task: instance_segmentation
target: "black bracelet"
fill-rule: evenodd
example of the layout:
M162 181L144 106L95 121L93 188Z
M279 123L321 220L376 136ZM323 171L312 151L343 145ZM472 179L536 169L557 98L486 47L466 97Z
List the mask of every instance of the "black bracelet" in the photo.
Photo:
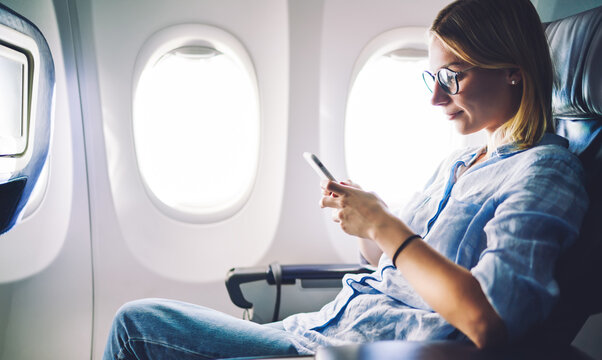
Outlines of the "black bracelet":
M404 248L413 240L417 238L421 238L421 236L416 234L414 234L406 239L398 248L395 253L392 259L392 263L395 268L397 268L396 267L395 263L397 258Z

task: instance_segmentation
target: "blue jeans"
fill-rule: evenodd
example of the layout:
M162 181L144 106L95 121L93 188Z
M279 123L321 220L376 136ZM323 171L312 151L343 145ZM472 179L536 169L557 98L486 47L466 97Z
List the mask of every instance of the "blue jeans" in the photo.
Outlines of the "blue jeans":
M172 300L156 299L145 299L127 303L120 308L114 319L104 354L103 360L128 359L206 359L251 356L283 355L298 354L291 339L294 335L285 331L280 323L262 325L230 316L208 308Z

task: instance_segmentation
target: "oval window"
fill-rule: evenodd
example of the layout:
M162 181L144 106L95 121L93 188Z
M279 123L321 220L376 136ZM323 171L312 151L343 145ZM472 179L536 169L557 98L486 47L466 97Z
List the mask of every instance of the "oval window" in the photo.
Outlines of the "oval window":
M461 138L454 130L451 122L445 120L440 110L430 104L431 93L426 88L421 76L422 72L428 68L427 53L424 49L403 48L374 57L367 61L358 73L350 91L347 107L345 133L345 151L347 168L350 178L365 188L377 192L390 207L395 207L407 201L411 195L422 187L440 162L451 150L459 145Z
M259 149L259 106L255 77L241 61L234 56L209 46L182 46L164 53L156 60L148 63L142 72L135 91L134 104L133 131L139 170L152 199L163 210L182 219L189 219L191 214L196 221L207 222L216 221L230 216L241 208L249 196L256 174Z

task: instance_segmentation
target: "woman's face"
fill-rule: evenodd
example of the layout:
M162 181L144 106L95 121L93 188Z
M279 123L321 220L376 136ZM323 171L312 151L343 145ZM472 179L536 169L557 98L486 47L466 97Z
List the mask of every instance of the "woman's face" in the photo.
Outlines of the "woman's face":
M500 126L510 119L517 112L520 102L520 72L508 69L496 70L479 68L477 67L458 75L459 92L454 95L447 94L437 82L434 88L431 103L436 106L441 106L448 119L455 122L458 131L462 134L469 134L484 129L491 134ZM440 68L448 68L453 71L462 71L472 66L465 62L452 53L438 38L432 37L429 49L429 64L431 73L435 74ZM511 85L514 79L517 85Z

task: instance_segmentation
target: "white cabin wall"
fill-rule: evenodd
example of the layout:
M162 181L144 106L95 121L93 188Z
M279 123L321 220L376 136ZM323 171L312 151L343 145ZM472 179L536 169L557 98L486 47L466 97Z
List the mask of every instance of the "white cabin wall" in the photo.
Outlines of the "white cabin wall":
M142 264L130 245L116 206L110 175L114 156L133 156L110 147L124 134L112 133L111 121L131 122L132 75L139 50L152 33L171 25L189 23L209 24L229 31L243 43L256 67L264 114L274 121L273 127L283 136L264 138L281 151L266 155L262 174L276 182L272 196L277 197L275 227L266 239L257 239L233 227L232 232L240 240L242 248L257 243L267 244L259 257L245 264L232 260L245 251L235 247L231 249L233 257L221 256L224 266L263 265L273 262L293 263L356 262L357 254L355 240L343 234L330 218L330 212L319 208L319 179L301 157L302 152L311 151L319 155L337 178L346 179L343 132L347 97L357 59L366 45L381 33L399 27L428 27L436 12L450 1L376 0L166 0L0 0L35 23L46 36L54 57L57 79L55 130L49 188L52 194L63 194L66 185L70 189L65 227L31 229L33 222L17 225L40 239L52 236L61 238L62 246L50 264L31 277L0 284L0 359L100 359L114 312L125 302L144 297L165 297L191 302L240 316L243 311L231 304L222 279L204 280L195 278L193 269L188 279L178 279ZM542 0L532 0L543 11L559 13L559 7ZM66 211L47 200L42 206L62 214ZM591 336L577 339L584 345ZM211 257L210 242L205 251Z
M357 1L350 3L317 0L273 1L256 2L253 7L238 8L243 3L235 1L215 1L167 3L160 1L128 2L83 0L69 3L72 16L77 15L75 34L81 37L81 43L76 48L82 97L90 188L95 285L95 324L94 353L99 358L114 311L124 302L143 297L169 297L204 305L239 316L242 311L230 304L222 279L215 281L180 281L164 276L140 264L128 246L116 210L109 176L111 160L108 156L114 135L105 123L113 117L130 123L131 73L139 47L154 32L170 25L182 23L205 23L223 28L238 37L247 49L257 68L259 81L284 66L291 71L283 74L286 88L260 88L265 98L277 99L270 92L285 90L285 103L263 101L264 111L273 112L273 106L288 106L288 110L279 121L286 122L285 171L278 227L265 254L253 264L265 264L277 260L283 263L307 263L357 261L356 241L340 233L336 225L330 222L328 211L321 211L317 205L320 195L317 177L301 158L302 151L325 152L320 140L325 124L332 122L342 128L349 76L355 60L361 50L371 38L388 29L406 24L427 26L434 11L428 4L421 4L416 12L425 14L420 17L403 11L404 3L389 1ZM267 22L268 30L284 33L287 41L276 47L265 47L270 35L259 25ZM329 92L343 90L332 105L323 105L325 88ZM332 146L342 151L343 143L340 134L332 137ZM344 21L343 28L356 29L357 37L340 30L338 21ZM275 68L264 67L275 58L287 61ZM334 118L323 112L330 107L342 115ZM258 241L240 232L236 235L249 242ZM345 169L340 163L328 164L336 170ZM373 13L378 16L364 17L374 7ZM279 18L284 3L285 19Z
M0 359L85 359L90 357L93 314L92 310L93 294L87 186L81 118L79 114L79 100L73 78L74 73L70 61L69 47L65 48L52 0L34 0L30 1L2 0L3 4L32 21L44 35L49 45L54 60L56 79L54 129L49 161L49 177L46 193L38 209L18 224L8 233L0 237L3 246L12 241L15 245L13 250L2 248L3 255L18 263L21 274L13 274L13 281L0 281ZM25 252L20 250L22 244L26 244ZM8 274L3 271L2 278Z
M290 76L289 105L285 188L280 221L272 247L261 263L268 264L275 261L285 264L290 263L311 263L340 262L346 260L338 257L328 237L321 215L327 211L319 208L318 202L320 198L319 178L301 156L303 152L308 151L320 155L319 134L320 115L319 111L320 91L320 70L322 49L324 0L289 0L288 5L289 28ZM355 243L349 242L348 247L355 248Z
M224 284L225 272L215 281L180 280L167 276L141 263L130 247L117 213L110 175L113 156L133 156L127 152L115 154L115 149L109 148L121 134L113 133L114 127L106 125L110 119L131 123L132 74L138 51L147 38L157 31L170 25L186 23L209 24L223 28L238 37L247 48L256 65L260 85L267 85L260 92L264 98L264 112L273 116L278 115L280 123L275 126L286 130L286 119L288 79L288 53L287 38L287 22L286 3L275 1L256 2L251 5L243 1L192 1L175 3L160 1L84 1L69 1L70 15L75 18L73 32L81 40L75 49L79 72L90 186L95 292L94 358L100 358L114 313L125 302L144 297L166 297L196 303L240 316L242 312L229 301ZM219 248L220 243L208 243L198 258L199 263L215 257L211 250ZM233 228L232 232L244 247L256 240ZM220 256L220 260L232 267L232 257ZM269 156L282 157L282 165L286 154L282 151ZM274 190L274 196L280 196L282 187ZM179 239L173 234L174 246ZM201 232L198 241L205 241ZM237 256L244 255L244 251L238 251ZM167 257L172 249L166 249Z

